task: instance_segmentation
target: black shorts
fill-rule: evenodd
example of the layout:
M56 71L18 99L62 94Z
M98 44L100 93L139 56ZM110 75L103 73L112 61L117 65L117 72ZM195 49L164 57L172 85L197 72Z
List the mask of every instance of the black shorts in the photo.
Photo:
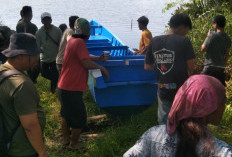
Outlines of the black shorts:
M202 72L200 73L203 74L207 75L217 78L225 87L225 75L226 77L225 73L225 69L223 68L219 68L211 66L210 67L204 68Z
M83 92L79 91L68 91L60 89L58 89L58 94L61 104L61 109L60 113L61 115L66 121L69 126L70 127L76 129L80 129L86 126L87 118L86 109L82 98Z

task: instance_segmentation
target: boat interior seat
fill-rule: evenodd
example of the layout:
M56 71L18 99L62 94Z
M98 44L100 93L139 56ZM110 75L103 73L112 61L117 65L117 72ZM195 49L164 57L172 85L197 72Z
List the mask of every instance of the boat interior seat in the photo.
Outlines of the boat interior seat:
M112 46L112 43L108 42L101 42L97 43L86 43L87 47L91 47L104 46Z
M103 50L101 51L110 50L108 51L113 50L121 50L119 49L123 50L127 50L128 48L128 46L95 46L97 47L93 47L87 48L90 50L88 51L93 50Z
M100 25L91 25L91 29L98 28L102 28L102 26Z
M85 43L104 43L111 42L107 39L95 39L95 37L93 36L89 37L91 38Z

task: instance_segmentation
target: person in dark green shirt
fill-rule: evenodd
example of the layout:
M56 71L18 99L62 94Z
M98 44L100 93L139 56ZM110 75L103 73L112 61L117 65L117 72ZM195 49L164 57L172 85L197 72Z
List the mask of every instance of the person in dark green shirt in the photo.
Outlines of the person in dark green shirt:
M45 116L44 110L40 104L40 98L35 86L30 79L24 72L24 71L34 67L38 64L39 54L40 52L37 46L36 39L34 35L27 33L16 33L11 36L9 48L1 52L8 58L7 62L0 66L0 73L10 70L16 70L20 72L20 75L13 75L7 78L1 83L0 88L0 103L2 110L6 133L11 134L19 121L20 124L13 135L7 155L10 157L48 157L43 140L42 133L44 129L46 121Z
M23 6L23 7L20 13L22 18L22 20L21 18L17 24L16 29L17 34L18 33L30 33L34 35L35 35L37 30L38 30L37 26L33 23L31 23L31 20L33 16L32 11L32 7L30 6ZM28 70L27 72L29 76L33 82L34 83L38 82L37 81L37 78L40 72L40 65L38 61L38 65L33 69Z

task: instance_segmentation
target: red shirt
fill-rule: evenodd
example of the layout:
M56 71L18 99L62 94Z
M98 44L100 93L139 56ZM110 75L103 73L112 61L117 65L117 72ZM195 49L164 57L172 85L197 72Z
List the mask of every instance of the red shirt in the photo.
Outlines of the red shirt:
M81 60L88 59L90 58L86 44L84 40L80 38L74 38L72 37L68 42L66 46L61 72L60 79L59 77L58 87L61 89L71 91L85 91L86 89L88 77L88 69L85 69L81 63Z

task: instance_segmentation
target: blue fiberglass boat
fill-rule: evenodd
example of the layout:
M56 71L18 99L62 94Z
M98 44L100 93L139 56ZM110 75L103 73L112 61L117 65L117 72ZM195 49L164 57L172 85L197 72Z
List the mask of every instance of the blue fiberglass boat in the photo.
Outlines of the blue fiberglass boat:
M106 67L110 74L110 80L103 76L99 69L94 69L89 71L89 77L88 84L92 95L96 103L101 107L125 106L142 105L149 105L153 104L156 98L157 86L156 80L156 76L155 72L144 71L144 56L132 55L132 51L129 47L125 45L112 33L103 26L97 22L93 20L90 21L91 29L91 35L89 39L86 43L90 54L99 55L106 51L110 53L111 58L104 62L98 62L96 63Z

